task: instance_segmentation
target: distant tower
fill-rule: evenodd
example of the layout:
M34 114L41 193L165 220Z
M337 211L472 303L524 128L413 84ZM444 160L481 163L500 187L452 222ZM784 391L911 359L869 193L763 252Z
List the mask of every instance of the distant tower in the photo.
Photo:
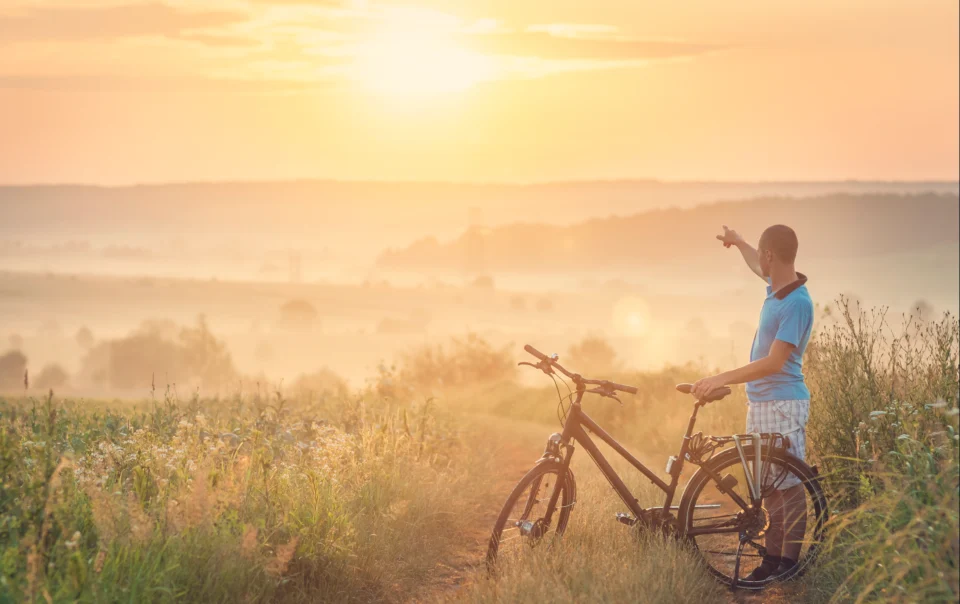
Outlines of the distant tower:
M469 224L466 232L464 236L465 242L465 272L469 275L479 275L484 273L485 269L485 254L483 232L482 211L481 207L473 206L469 208Z
M302 278L301 267L301 256L300 252L291 250L288 255L288 259L289 279L290 283L300 283Z

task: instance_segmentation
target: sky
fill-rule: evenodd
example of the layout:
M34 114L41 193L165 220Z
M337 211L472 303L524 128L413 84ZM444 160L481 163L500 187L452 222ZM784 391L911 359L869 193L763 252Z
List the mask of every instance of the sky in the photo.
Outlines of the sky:
M682 180L957 180L960 162L958 7L956 0L657 1L623 0L409 0L166 0L0 0L0 184L79 183L114 185L150 182L303 179L505 182L635 178Z

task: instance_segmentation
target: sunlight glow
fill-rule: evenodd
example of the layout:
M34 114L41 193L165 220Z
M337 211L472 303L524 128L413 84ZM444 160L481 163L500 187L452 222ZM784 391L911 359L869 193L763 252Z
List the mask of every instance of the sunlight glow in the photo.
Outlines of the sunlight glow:
M354 75L357 80L375 93L396 101L431 99L442 95L463 91L481 82L492 79L495 71L493 61L490 57L465 50L456 44L449 30L409 19L401 19L394 21L361 44L357 51Z
M649 331L651 318L649 307L643 299L635 296L627 296L617 301L613 308L613 325L618 332L631 336L643 336Z

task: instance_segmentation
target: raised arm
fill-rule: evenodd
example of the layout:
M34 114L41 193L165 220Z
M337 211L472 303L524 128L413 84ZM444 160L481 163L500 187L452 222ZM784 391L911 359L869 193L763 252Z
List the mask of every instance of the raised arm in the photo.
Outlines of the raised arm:
M723 227L724 231L723 235L717 235L716 238L722 242L725 247L737 246L746 264L757 276L766 281L761 269L757 250L750 245L734 230L729 229L725 224Z

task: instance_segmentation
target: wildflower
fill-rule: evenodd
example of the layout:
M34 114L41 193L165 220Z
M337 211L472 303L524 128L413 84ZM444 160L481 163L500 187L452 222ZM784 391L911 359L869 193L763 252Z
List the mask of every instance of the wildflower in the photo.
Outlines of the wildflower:
M876 419L883 416L887 415L887 412L882 410L875 410L877 411L872 411L870 414L870 419Z

